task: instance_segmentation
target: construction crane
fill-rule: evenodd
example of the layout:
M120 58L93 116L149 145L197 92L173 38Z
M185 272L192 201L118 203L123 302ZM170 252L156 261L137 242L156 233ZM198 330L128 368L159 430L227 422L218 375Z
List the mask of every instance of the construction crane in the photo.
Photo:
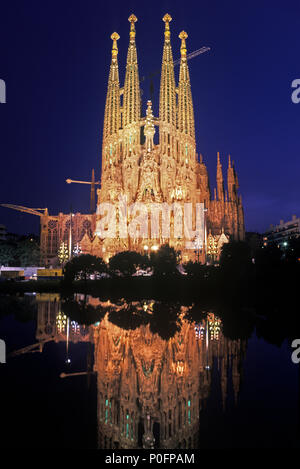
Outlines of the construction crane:
M45 216L43 215L48 215L48 209L46 208L31 208L18 205L10 204L1 204L2 207L9 208L18 211L31 214L36 215L40 217Z
M36 343L22 348L14 351L9 354L8 353L8 358L10 358L29 353L33 353L38 352L42 353L44 345L49 342L53 341L55 339L53 338L48 338L50 339L45 339L41 341Z
M197 56L210 50L211 50L211 48L206 46L201 47L201 48L194 51L190 53L186 56L186 59L189 60ZM180 64L181 59L181 57L173 62L175 67Z
M90 184L91 186L91 192L90 207L91 213L94 213L95 211L95 185L100 185L100 181L95 181L95 177L94 168L92 171L92 176L91 181L81 181L69 179L66 179L66 183L71 184L71 183L84 184Z
M153 78L160 73L160 70L157 69L157 70L150 74L146 76L143 76L140 81L145 81L148 77L150 80L150 98L153 102L154 87L153 82ZM211 48L206 46L204 46L190 53L186 56L186 59L189 60L194 58L199 55L211 50ZM179 59L177 59L173 62L174 66L180 65L181 59L180 57Z

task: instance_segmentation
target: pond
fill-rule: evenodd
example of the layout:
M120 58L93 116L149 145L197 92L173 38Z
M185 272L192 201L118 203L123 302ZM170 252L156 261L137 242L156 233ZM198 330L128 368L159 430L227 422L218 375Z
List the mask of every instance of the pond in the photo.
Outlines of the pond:
M146 300L129 302L123 299L102 299L75 294L72 298L60 298L59 294L36 293L17 297L1 296L0 337L6 342L7 362L0 365L1 393L1 424L4 431L1 447L44 448L122 448L126 449L147 448L241 448L300 447L300 364L293 364L291 342L287 339L272 343L267 334L262 337L255 325L246 331L231 333L230 319L221 318L215 311L195 311L195 306Z

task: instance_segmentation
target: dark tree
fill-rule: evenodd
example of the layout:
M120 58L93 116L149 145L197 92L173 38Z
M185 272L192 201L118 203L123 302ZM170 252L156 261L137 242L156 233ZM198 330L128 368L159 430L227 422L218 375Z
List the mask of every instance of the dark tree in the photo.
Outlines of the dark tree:
M287 262L292 263L299 263L300 261L300 238L292 238L294 239L290 239L287 243L287 246L285 250L285 258Z
M89 325L94 324L101 321L105 315L107 311L101 305L95 306L92 305L87 302L87 298L85 296L84 300L77 301L73 298L67 298L62 301L62 310L66 316L75 321L79 324Z
M105 263L102 258L98 257L88 254L84 254L73 258L65 265L64 273L64 277L65 281L69 282L73 282L74 280L78 280L82 279L86 281L91 275L97 276L103 273L107 272L107 267Z
M17 258L19 265L24 266L31 266L35 265L36 266L40 264L40 249L37 240L32 237L27 237L29 238L22 239L18 242L16 247L15 256Z
M174 274L178 272L176 268L179 262L179 258L178 254L175 249L166 244L160 247L157 252L151 252L150 262L154 270L154 274L159 275L167 275Z
M160 302L156 301L153 306L153 313L150 320L150 329L153 334L157 333L162 339L166 341L175 336L176 332L180 331L181 325L180 315L181 307L180 303L174 303Z
M261 273L263 274L267 272L273 272L281 268L283 264L283 252L276 244L264 247L257 250L255 254L255 264L257 273Z
M246 242L242 241L231 241L231 242L224 244L221 251L220 260L220 266L222 271L227 274L238 276L243 276L249 273L252 266L251 251L249 246Z
M207 266L197 262L188 261L184 266L184 269L188 276L197 278L202 279L207 278L209 275L210 266Z
M132 276L139 268L143 269L149 266L148 258L146 256L134 251L124 251L118 253L109 259L109 266L110 270L114 275L119 273L124 276Z
M9 244L3 243L1 243L0 246L0 265L9 266L9 265L13 265L15 257L15 250L13 246Z

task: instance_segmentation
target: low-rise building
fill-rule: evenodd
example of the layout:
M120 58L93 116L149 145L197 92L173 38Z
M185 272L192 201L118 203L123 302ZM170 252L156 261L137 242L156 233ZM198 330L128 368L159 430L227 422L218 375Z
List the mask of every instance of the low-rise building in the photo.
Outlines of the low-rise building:
M264 233L263 238L263 245L266 246L273 244L284 247L287 246L289 241L296 238L300 237L300 218L295 215L293 215L291 220L285 222L281 219L279 225L271 225L269 230Z

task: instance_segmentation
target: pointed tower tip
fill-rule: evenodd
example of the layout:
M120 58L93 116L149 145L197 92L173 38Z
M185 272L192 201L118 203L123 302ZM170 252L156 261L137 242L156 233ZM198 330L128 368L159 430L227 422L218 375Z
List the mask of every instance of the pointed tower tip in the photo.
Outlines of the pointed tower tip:
M182 40L188 38L188 34L183 30L184 31L181 31L178 37Z
M112 50L112 54L113 58L116 58L118 53L117 41L118 41L120 37L118 33L116 32L115 32L111 34L111 38L113 42Z
M217 163L220 164L220 154L221 153L217 152Z
M128 20L134 27L134 23L138 21L137 17L133 14L131 14L128 19Z
M171 15L167 14L165 14L162 20L165 22L165 29L164 36L165 34L165 39L168 40L170 39L170 29L169 24L172 19Z
M114 32L111 34L111 38L113 41L117 41L120 37L118 33L116 32Z
M231 157L229 153L228 158L228 167L231 167Z
M186 58L186 51L187 53L186 44L186 39L188 38L188 34L184 31L181 31L178 37L181 39L181 49L180 47L181 56L182 58Z
M134 41L135 39L136 32L135 29L135 23L136 23L138 19L137 18L134 14L131 14L128 19L128 20L130 23L130 41Z
M162 19L166 24L172 21L172 19L171 15L167 13L167 15L166 13Z

